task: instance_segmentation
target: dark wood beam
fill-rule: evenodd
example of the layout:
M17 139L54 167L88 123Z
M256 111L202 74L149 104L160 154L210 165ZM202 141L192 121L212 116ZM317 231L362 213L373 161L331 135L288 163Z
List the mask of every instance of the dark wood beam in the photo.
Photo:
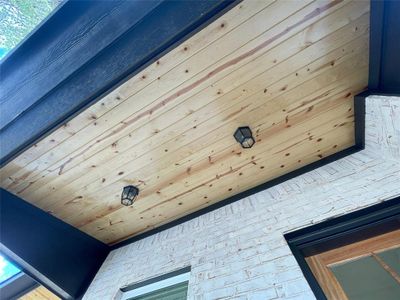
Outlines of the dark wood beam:
M76 299L82 296L110 251L108 246L28 203L1 188L0 201L0 251L22 269L24 273L28 274L56 294L66 299Z
M370 50L369 73L369 94L377 94L400 95L400 78L399 74L400 66L400 45L399 41L400 31L400 25L399 21L400 11L400 1L394 0L371 0L370 33Z

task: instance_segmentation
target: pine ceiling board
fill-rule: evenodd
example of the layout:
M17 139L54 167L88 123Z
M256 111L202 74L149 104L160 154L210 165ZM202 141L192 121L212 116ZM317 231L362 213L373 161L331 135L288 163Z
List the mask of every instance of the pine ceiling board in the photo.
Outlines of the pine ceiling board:
M152 205L158 201L182 192L196 185L204 176L204 182L211 177L204 173L206 167L212 164L207 170L207 172L213 172L211 178L215 177L218 172L232 163L232 160L238 163L245 159L249 159L242 152L240 148L231 144L229 140L229 145L225 150L210 157L205 156L202 161L177 168L177 171L173 170L171 174L157 173L157 178L160 176L160 179L156 179L151 182L143 188L140 200L135 207L139 209L143 206ZM80 226L85 225L85 223L92 221L86 211L82 209L80 214L74 214L71 218L67 218L71 223ZM97 216L110 213L110 207L105 205L96 208L95 215ZM106 196L106 198L114 199L115 203L119 203L119 194L117 190L115 195ZM74 207L64 210L64 212L72 211ZM120 205L115 205L113 209L119 209ZM348 95L347 89L343 94ZM99 193L97 197L103 197ZM78 205L84 206L84 204L80 203ZM236 156L240 153L240 157ZM233 159L229 158L233 155ZM171 181L174 184L170 185ZM156 181L162 181L161 183Z
M337 96L331 105L337 105L327 113L321 114L317 105L309 114L305 108L297 118L306 120L297 126L293 125L288 130L284 121L264 132L260 132L262 141L258 144L275 145L274 137L285 140L283 144L268 149L269 155L265 156L261 153L253 151L251 156L244 155L240 148L236 148L234 153L227 152L222 156L227 162L221 166L209 167L205 171L197 172L195 166L191 174L187 174L184 180L161 190L159 194L154 193L150 198L142 197L132 209L131 214L126 214L123 210L119 209L103 218L81 227L84 231L93 233L97 229L96 237L109 242L113 240L113 233L104 228L125 231L122 229L145 224L142 228L146 228L154 223L160 225L160 220L169 219L170 214L175 214L183 204L193 205L197 206L217 198L221 199L218 195L222 193L222 199L232 196L238 191L242 191L259 183L256 179L262 165L268 175L262 176L271 179L286 173L291 164L298 166L303 166L302 162L298 163L298 160L303 158L295 155L286 156L287 153L292 154L294 149L298 149L301 154L313 152L314 156L314 161L322 158L331 153L345 148L354 143L354 133L352 132L353 122L352 101L348 98L349 90L344 90L341 94L341 103L337 104ZM247 169L256 170L239 181L236 175ZM299 134L305 129L310 130L309 124L319 124L303 135ZM356 92L364 89L364 81L356 88ZM245 188L241 187L235 191L233 186L244 184ZM311 119L310 114L314 111L318 117ZM329 120L330 115L341 117ZM131 218L131 215L136 215L141 218ZM324 151L324 143L328 143L327 148ZM324 135L324 130L328 131L329 135ZM141 216L147 220L142 223ZM322 123L326 120L330 121L326 124ZM315 144L323 149L316 148ZM240 157L236 153L241 153Z
M72 201L76 197L85 196L85 194L90 192L87 188L87 186L84 186L84 191L79 191L79 187L84 185L87 172L85 175L79 176L76 183L73 188L69 189L70 188L68 185L64 185L65 194L62 190L58 189L57 195L52 195L51 191L51 187L48 188L48 194L51 198L53 203L57 202L59 200L63 199L67 202ZM322 66L326 67L332 63L337 65L340 64L342 59L344 59L344 54L351 55L351 51L355 50L347 45L348 48L338 49L334 52L322 57L318 62ZM122 176L128 175L130 171L134 175L138 167L144 160L142 156L139 161L133 162L123 166L116 171L112 173L114 175L114 179L123 178ZM99 171L107 165L101 165L92 172L94 175L98 171L100 175L103 175L103 177L99 177L95 182L102 185L101 186L95 185L94 189L99 190L102 186L115 182L110 179L106 170ZM221 111L217 113L213 127L222 124L218 116L223 116L230 115L237 110L241 110L242 104L239 100L236 107L232 107L230 112L225 112ZM359 51L363 51L365 48L368 41L367 35L364 35L362 40L355 40L355 47L358 47ZM296 56L294 60L289 60L286 66L282 63L277 66L282 66L288 73L293 71L287 66L293 66L296 62ZM263 95L263 91L265 87L265 82L269 82L268 77L261 77L260 82L261 95ZM322 45L318 44L314 46L314 52L310 52L309 56L314 56L316 51L316 53L322 49ZM153 166L159 166L155 162L155 160L148 162L152 163L148 166L145 166L146 170L151 170ZM38 196L41 201L47 201L50 199L43 198L43 193L38 193ZM115 161L110 161L109 164L111 167L111 172L113 169L117 165ZM299 76L292 76L297 79L302 78L301 74L302 72L301 70L297 72ZM211 113L213 109L215 110L213 106L211 106L211 109L205 112L204 116ZM231 99L235 98L228 94L226 98L229 103ZM304 68L304 72L307 73L306 70L315 67L311 65ZM321 71L321 67L317 67L319 68L315 72L311 72L314 77L317 71ZM342 32L340 30L335 36L342 36ZM240 91L244 88L249 89L249 86L239 87ZM193 130L201 133L201 126L195 130ZM349 70L351 70L352 66L344 65ZM258 95L257 97L250 101L256 103ZM160 151L163 153L165 148L161 147ZM183 127L178 123L178 129ZM194 117L198 116L198 114L191 115ZM204 124L209 127L209 122ZM221 102L221 98L218 102L219 106ZM170 163L176 163L176 161L170 161ZM71 194L71 190L73 190L75 194ZM159 172L161 170L154 170L155 172ZM154 159L160 156L159 155L154 157ZM31 195L31 200L32 198L35 195ZM357 22L357 26L361 26ZM278 87L281 89L283 85ZM159 141L159 139L155 139L155 141ZM181 143L177 146L181 147ZM363 19L368 19L367 16ZM329 44L332 44L331 39ZM105 172L108 175L104 176ZM254 79L250 82L253 83ZM306 50L310 50L310 46L309 48ZM272 72L275 74L278 72ZM118 155L117 158L121 158ZM125 163L125 160L121 161ZM198 150L196 148L196 153ZM132 179L127 179L130 181ZM118 186L118 191L120 188ZM276 68L273 70L276 71ZM193 134L188 135L192 136ZM164 165L165 167L168 165ZM121 173L125 173L121 175ZM143 181L147 181L143 179ZM349 53L345 52L348 51ZM242 111L246 112L245 110Z
M63 143L54 151L50 151L24 168L36 171L25 177L25 173L20 173L25 180L34 181L39 171L51 170L50 174L56 175L66 168L83 161L88 151L92 152L107 144L111 145L116 133L120 135L129 133L125 125L140 127L147 119L148 115L153 115L161 109L169 108L168 103L176 99L180 101L182 97L175 98L177 92L172 87L177 87L184 82L189 85L197 82L199 75L195 78L191 75L199 71L207 75L209 71L203 69L208 65L212 68L214 63L230 53L218 50L225 46L231 51L239 48L265 29L257 24L265 19L269 25L280 21L285 17L284 13L272 15L270 10L264 10L235 29L229 32L203 50L198 52L181 64L156 79L147 85L145 89L141 89L131 97L121 103L104 115L96 119L92 126L87 126ZM283 9L294 10L306 4L307 2L297 4L291 7L284 1L272 4ZM249 28L257 29L249 34ZM42 172L45 176L49 176L47 172ZM211 57L209 52L214 53ZM155 100L159 101L152 105ZM39 185L38 181L33 183Z
M7 165L1 170L2 186L41 208L99 239L110 244L169 222L185 215L354 145L353 96L366 88L368 79L369 2L363 1L271 1L245 1L121 86ZM258 141L251 149L242 149L232 138L233 131L240 125L250 125ZM133 206L125 207L120 205L120 192L127 183L140 187L140 196Z
M187 40L181 45L163 57L163 59L153 64L114 91L73 119L64 128L56 131L37 143L34 147L23 153L15 159L3 169L2 174L6 178L16 173L29 163L33 161L59 144L65 139L69 137L88 125L95 123L93 116L98 118L127 98L170 70L172 68L186 60L194 54L241 24L252 16L258 13L270 5L274 1L259 0L245 2L233 8L212 24L194 36ZM116 97L121 97L117 102Z
M42 178L38 181L33 180L33 185L28 183L28 186L26 186L21 189L16 189L17 192L22 192L21 196L23 196L23 192L27 192L31 193L33 188L33 186L38 186L42 187L43 183L45 183L46 178ZM121 140L118 140L117 147L118 145L117 149L112 149L115 147L108 148L112 154L115 151L121 151L122 144L123 144ZM96 165L96 163L94 162L85 161L84 163L85 163L88 169L87 171L90 171L93 165ZM66 179L64 176L63 182L60 184L63 186L65 185L65 181ZM127 144L128 142L128 145L132 143L132 139L128 139ZM53 168L52 172L55 173L57 172L57 168ZM135 133L135 137L140 136L142 135ZM101 158L106 161L103 154L102 156L101 154ZM43 176L48 177L52 175L46 174ZM98 161L97 161L97 165L103 162L99 161ZM68 163L70 159L68 157L67 161ZM67 170L63 169L65 173L66 171ZM69 174L65 176L67 176L71 174L70 172ZM96 145L96 140L94 142ZM133 136L133 134L130 135ZM166 119L165 117L164 120Z
M186 174L195 172L195 168L196 160L202 159L208 164L210 159L215 167L215 162L220 154L218 148L227 149L230 153L235 145L231 132L237 125L237 121L233 121L231 127L218 129L223 134L228 132L229 134L225 136L223 140L214 142L211 146L207 146L207 139L203 147L190 156L190 160L185 163L175 160L170 160L166 163L176 166L172 170L165 165L159 170L152 169L150 165L130 174L128 174L123 178L124 182L133 182L140 185L134 174L141 174L140 181L147 183L142 188L141 194L143 199L148 195L156 194L162 190L157 182L162 181L168 186L171 182L176 182L175 178L179 177L184 178ZM92 207L91 213L98 215L109 213L111 209L120 209L119 202L120 191L123 185L114 183L107 185L107 188L102 188L101 184L104 184L110 180L111 175L106 175L107 180L103 183L103 179L98 180L92 189L87 186L77 194L64 195L65 202L72 202L79 196L83 197L82 201L75 201L79 205L87 205L89 201L95 205L90 207ZM324 90L319 92L317 95L324 95L330 88L347 87L349 78L342 76L354 68L357 69L367 64L367 55L356 52L351 55L345 60L339 64L331 65L331 59L310 65L304 68L304 73L309 73L306 69L321 71L320 66L324 65L327 70L323 75L330 78L331 82L335 80L334 84L326 86ZM286 112L279 112L287 99L296 99L301 94L300 90L301 87L289 92L293 97L282 97L279 102L268 101L269 105L265 103L254 111L247 111L247 115L241 117L245 120L251 117L255 123L257 116L264 117L264 112L271 111L275 106L277 110L273 117L282 119L286 116ZM80 215L72 214L73 207L65 207L60 217L65 218L74 225L80 225L82 221L76 222ZM96 201L99 197L104 197L108 199L113 199L113 205L109 206L105 203ZM260 95L255 95L254 100L258 98L267 99L262 90ZM357 44L364 45L368 41L368 37L366 36ZM316 104L323 96L317 97L311 96L316 99L312 104ZM84 210L81 213L84 222L87 222L83 216L87 216ZM54 206L50 206L49 209L55 211L59 210ZM318 80L311 80L307 87L316 82ZM205 154L201 155L201 150L206 150ZM292 100L295 108L298 104ZM114 177L121 177L115 172ZM297 79L302 72L298 71ZM349 46L349 52L351 53L350 49L355 49ZM343 53L341 47L338 52ZM153 164L157 165L156 160ZM321 82L326 84L326 81Z
M56 300L61 299L48 290L43 286L39 286L39 287L31 291L18 299L21 300Z
M100 170L105 168L104 164L111 164L113 169L117 166L123 168L129 158L125 157L137 153L143 153L147 149L153 148L155 144L160 144L164 141L167 141L172 136L171 131L171 126L167 128L169 130L159 132L161 126L157 126L157 135L152 135L149 143L138 143L142 150L132 149L127 153L122 153L124 142L129 146L132 144L132 139L146 135L136 131L132 133L125 139L115 140L115 145L108 148L111 153L118 151L120 155L116 155L114 160L106 159L104 152L100 153L95 157L92 157L81 164L71 172L65 171L64 176L51 181L46 185L43 180L35 183L37 187L41 183L40 189L36 191L31 188L20 190L23 193L18 193L22 196L29 193L31 201L35 199L35 195L44 202L43 196L46 195L45 189L47 189L47 194L51 194L55 190L59 191L57 188L57 179L58 181L58 186L66 190L69 188L67 186L73 179L80 183L86 182L81 178L82 174L101 174L105 172ZM272 64L276 59L277 55L282 53L288 47L289 43L285 43L282 47L278 47L273 50L277 54L271 53L275 59L267 63L260 64L260 62L266 61L268 57L261 57L262 59L254 61L251 65L232 73L236 77L228 76L225 81L221 81L211 88L201 92L189 99L192 104L189 108L185 107L187 102L179 106L179 111L175 110L170 110L170 115L166 114L162 115L165 121L170 122L175 122L176 118L174 115L184 115L189 112L196 111L196 107L192 106L199 104L203 105L208 103L209 99L219 94L221 90L226 90L234 86L233 81L238 77L242 79L259 69L256 66ZM175 125L179 133L184 126L191 128L197 124L188 118L184 119L186 126L181 123ZM309 57L316 56L323 46L319 45L313 49L315 53L308 54ZM294 63L298 64L308 60L301 60L297 59L287 62L288 65ZM191 116L194 120L202 119L202 118L196 113ZM266 81L272 80L271 76L276 73L271 71ZM301 32L295 37L298 39L303 39ZM155 122L160 118L151 120L152 126L155 126ZM218 109L221 109L222 102L218 100ZM58 192L56 196L65 197L62 193ZM232 102L232 97L227 98L228 103ZM204 114L212 114L215 110L206 113ZM213 94L206 93L210 89ZM311 43L309 37L308 46ZM140 163L144 162L142 157ZM148 128L143 128L143 130L148 130ZM69 195L70 191L65 192ZM119 170L118 174L123 172ZM73 190L76 191L76 185ZM151 127L150 131L154 130ZM297 41L292 42L297 43Z
M34 185L39 186L44 185L46 177L51 179L52 177L56 177L56 173L58 172L57 168L52 167L50 174L45 174L43 175L45 178L40 178L39 180L29 181L26 187L25 187L16 191L21 193L22 197L24 192L31 193ZM84 171L86 172L90 171L94 167L104 162L108 161L109 157L104 155L104 153L101 153L101 158L102 160L92 163L86 160L85 163L89 169ZM84 150L80 149L78 151L78 157L82 153L88 150L92 150L92 146L97 146L99 140L102 140L102 138L98 139L89 146L88 147L84 146ZM64 170L65 163L70 163L72 159L76 160L77 157L74 155L71 157L67 158L60 168ZM60 186L66 186L64 185L69 182L65 181L69 179L66 177L72 173L70 173L60 181ZM120 151L122 141L118 140L116 150L114 151ZM110 155L114 154L113 146L108 148ZM137 137L138 136L143 136L140 134L133 134L129 136ZM79 176L82 172L78 170L76 173ZM52 191L57 190L52 187ZM127 142L133 142L128 139ZM81 157L82 160L86 157ZM105 135L109 137L109 134Z
M187 60L192 57L187 54L195 54L206 45L210 43L212 46L214 39L218 41L218 37L222 37L231 31L231 27L233 28L254 14L263 10L271 1L257 1L250 6L244 4L229 12L229 16L224 16L213 25L200 32L200 38L196 38L198 35L186 42L179 48L173 51L164 58L155 63L156 67L151 66L141 73L136 76L120 88L119 88L98 105L105 115L102 119L101 114L94 112L87 113L87 118L91 123L80 131L71 131L71 121L66 129L73 133L72 138L83 143L87 142L85 133L90 132L97 134L101 133L100 128L103 121L107 123L105 128L109 125L110 109L107 109L108 115L104 113L105 109L103 103L108 108L113 101L113 106L119 106L120 111L124 109L118 104L122 103L131 110L123 110L133 114L132 107L136 103L144 104L142 100L137 103L136 99L131 99L128 104L122 101L131 95L141 91L145 87L154 91L160 91L159 82L165 83L164 79L166 74L171 74L170 69L176 63L179 69L186 67L179 63L183 57ZM59 145L65 150L56 152L46 151L42 156L35 160L23 169L12 176L17 179L22 178L22 183L26 183L27 180L32 181L37 177L37 171L49 167L55 161L67 155L71 150L80 145L69 139ZM183 73L183 70L175 70L175 74L172 78L177 78L179 74ZM112 110L111 114L117 114L116 110ZM35 172L29 173L25 170L32 170ZM185 74L187 78L192 75ZM162 77L162 81L157 79ZM57 141L53 137L51 140Z
M173 91L165 98L159 99L160 103L159 101L152 109L146 108L137 115L133 115L131 119L120 121L124 124L119 124L117 128L110 128L108 132L106 132L102 135L98 136L93 140L86 145L79 149L74 152L73 154L66 157L60 161L54 167L54 165L50 167L50 173L47 172L43 175L45 178L41 178L38 180L29 180L28 186L24 187L21 191L31 190L33 185L38 186L44 182L46 177L52 178L57 176L57 173L63 172L67 169L66 166L70 167L80 162L82 162L88 157L88 153L93 153L94 149L101 147L99 145L108 141L112 146L113 142L109 139L112 137L114 139L126 132L127 128L125 125L131 125L133 122L135 126L139 127L141 123L139 119L143 119L147 113L154 117L154 110L158 109L160 105L162 106L166 105L164 103L169 101L174 100L175 96L179 95L188 87L192 87L191 85L194 83L198 83L199 79L194 78L192 83L186 83L186 87L181 88L177 91ZM313 3L313 4L307 6L303 9L293 15L294 21L301 22L302 20L306 20L299 24L305 27L306 23L311 21L306 17L313 13L316 9L321 8L321 4L317 4ZM259 38L256 40L252 40L251 45L247 44L239 49L239 53L234 53L231 55L235 55L232 60L230 57L224 59L222 66L230 66L231 61L237 59L237 55L239 55L244 52L244 53L251 53L254 49L253 43L255 46L259 46ZM276 43L275 38L277 33L281 32L287 28L292 21L292 20L281 23L266 31L268 33L267 37L272 35L274 39L268 39L267 42L269 43L262 45L265 46L272 47L273 43L270 45L270 41ZM277 14L274 10L270 10L269 15L256 16L258 17L257 21L259 21L262 16L262 21L274 24L274 23L283 18L285 18L285 14ZM279 2L279 12L283 9L288 10L294 10L299 8L294 5L289 5L287 1L282 1L284 2ZM215 74L215 68L213 65L210 70L206 72L204 71L206 77L209 77L210 72L214 72L212 77L221 76L223 75L219 74ZM80 143L84 143L82 142L85 141L85 134L82 134L79 136L72 137ZM99 164L108 160L103 154L101 157L102 161L98 161L98 164L93 164L87 165L89 169ZM325 10L323 5L319 12L319 15L322 15L328 11L332 7L328 5ZM183 74L188 68L180 66L179 74ZM231 33L228 45L233 41L237 42L237 37L235 41L235 36L231 37ZM206 55L203 55L202 60L209 60L209 53L206 53ZM151 93L158 88L152 88L143 93ZM140 103L146 95L140 95L142 96L134 95L141 99L141 101L134 101ZM293 27L297 30L291 30L289 35L303 27L299 26L300 27ZM109 147L105 150L109 150L109 154L113 154L112 147ZM302 1L295 4L300 7L304 5ZM70 149L69 145L70 146L77 146L70 141L67 148ZM97 128L99 128L100 122L99 118L96 123L97 123ZM142 135L133 135L132 133L131 137L134 138ZM176 75L172 76L172 80L176 81ZM250 23L252 26L256 25L256 28L260 27L256 24ZM240 64L235 61L235 68ZM128 114L126 108L122 112ZM246 34L247 38L251 38L251 35ZM190 92L193 93L196 89L191 89ZM119 147L122 147L121 143L123 142L119 141ZM121 113L121 107L119 105L119 113ZM96 131L96 128L91 128L91 130ZM213 47L218 50L221 47ZM178 97L176 100L182 99L182 97ZM117 114L114 110L113 115ZM216 53L215 50L210 52ZM245 51L249 50L251 52L245 52ZM132 139L130 139L130 143L132 143ZM241 64L242 64L246 61L242 61ZM211 57L217 56L216 54ZM225 61L229 62L228 65ZM337 24L341 24L338 21ZM127 126L130 128L133 126ZM41 165L46 165L48 162L47 163ZM246 27L248 24L246 22ZM273 15L272 12L275 12ZM58 152L55 154L58 155ZM242 34L238 36L242 36ZM199 88L198 86L195 88ZM64 144L64 148L66 147Z
M63 206L62 212L63 214L59 217L65 218L73 224L80 224L75 221L80 214L74 214L72 210L76 209L72 206L87 206L89 200L96 206L91 206L91 213L96 213L98 216L99 211L106 212L106 213L110 211L110 207L104 202L95 201L99 198L103 197L109 199L114 199L113 195L105 189L101 189L101 185L97 189L93 188L91 192L86 186L84 190L78 192L81 194L69 194L64 195L64 202L59 203L60 206L68 203L68 205ZM142 186L142 195L144 198L146 194L158 191L153 188L158 186L154 184L157 182L156 178L152 178L150 174L155 174L151 168L144 168L139 171L139 173L144 176L139 180L146 182L146 186ZM116 201L114 200L114 207L119 209L119 201L118 201L120 189L122 186L111 184L109 186L116 195ZM183 170L183 174L189 167L196 162L192 158L188 165L183 165L173 170L173 171L177 172ZM166 178L163 180L170 180L170 178L174 178L173 174L163 177L165 173L157 172L157 177ZM349 64L345 61L340 64L340 66L350 69L356 66L353 63ZM46 208L48 209L57 211L58 209L54 205L58 204L58 202L59 201L51 201L55 204ZM135 173L131 175L131 178L123 178L127 182L136 182L134 177ZM229 147L231 146L231 142L233 142L232 136L228 134L226 141L229 142ZM354 56L349 58L353 62L358 62L358 60L354 57L359 54L355 52ZM170 164L175 164L176 162L170 160ZM99 181L95 183L101 184L103 180L99 180ZM336 77L340 77L343 74L339 73ZM221 132L225 132L230 131L230 129L221 131ZM149 177L144 177L147 171ZM49 199L43 201L50 201L55 199ZM218 152L213 149L214 153L218 154ZM200 156L196 151L196 157ZM364 63L366 62L365 55L364 57ZM82 211L82 214L85 214L85 211ZM318 68L317 64L314 68ZM208 155L204 157L208 159ZM330 64L323 63L330 66ZM327 75L331 76L329 72ZM115 177L121 177L120 175ZM247 118L249 117L245 117L244 120ZM297 94L299 93L297 90Z

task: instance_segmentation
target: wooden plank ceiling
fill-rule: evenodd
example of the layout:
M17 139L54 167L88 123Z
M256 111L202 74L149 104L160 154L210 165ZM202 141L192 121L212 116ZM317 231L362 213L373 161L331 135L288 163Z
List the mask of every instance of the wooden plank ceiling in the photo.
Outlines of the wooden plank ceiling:
M201 31L174 49L12 161L2 169L2 187L104 242L111 244L146 231L299 168L354 145L354 128L353 95L367 88L368 72L369 6L368 1L297 1L249 0L241 3ZM236 128L245 125L251 126L258 142L250 149L242 149L232 136ZM140 196L132 207L121 206L120 199L122 187L131 184L140 187Z
M19 300L58 300L61 299L48 290L43 286L40 286L36 288L18 299Z

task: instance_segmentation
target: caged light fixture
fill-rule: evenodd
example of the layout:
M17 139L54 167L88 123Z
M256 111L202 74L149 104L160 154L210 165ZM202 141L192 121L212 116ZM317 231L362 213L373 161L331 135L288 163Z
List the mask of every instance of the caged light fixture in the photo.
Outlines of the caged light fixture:
M123 189L121 197L121 204L125 206L129 206L133 204L139 193L139 189L136 187L132 185L128 185L130 186L125 186Z
M243 148L250 148L254 145L255 141L252 135L252 133L251 129L247 126L243 127L239 127L236 131L235 130L234 137L238 143L240 143Z

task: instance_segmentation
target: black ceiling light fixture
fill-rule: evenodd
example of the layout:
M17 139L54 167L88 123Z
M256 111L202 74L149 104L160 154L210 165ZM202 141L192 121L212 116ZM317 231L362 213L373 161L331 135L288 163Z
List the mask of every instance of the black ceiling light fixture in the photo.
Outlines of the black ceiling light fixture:
M121 197L121 204L125 206L129 206L133 204L139 193L139 189L136 187L132 185L128 185L130 186L125 186L123 189Z
M255 141L252 135L252 133L251 129L247 126L243 127L240 127L235 131L234 136L237 142L240 143L243 148L250 148L254 145Z

